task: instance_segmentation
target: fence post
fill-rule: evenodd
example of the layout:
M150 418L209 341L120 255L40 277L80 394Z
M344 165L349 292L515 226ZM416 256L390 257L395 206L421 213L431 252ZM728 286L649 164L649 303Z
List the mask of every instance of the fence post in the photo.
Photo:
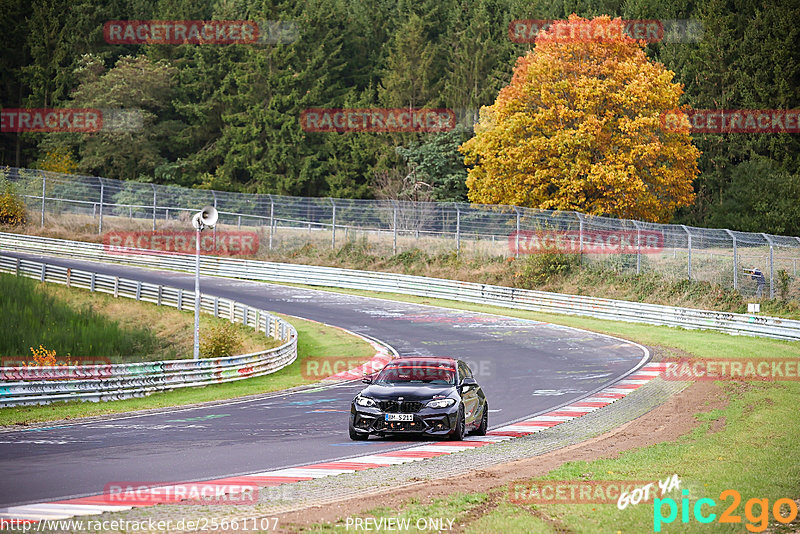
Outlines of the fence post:
M270 227L269 238L269 250L272 250L273 246L274 220L273 218L274 214L274 203L271 194L268 195L270 202L270 214L269 223Z
M775 288L774 279L774 274L773 251L773 240L766 233L762 233L762 235L769 244L769 261L770 283L770 299L774 299L774 286Z
M213 235L213 246L212 253L216 254L217 248L217 226L222 222L218 220L212 229ZM211 190L213 198L213 206L216 211L217 209L217 198L215 190Z
M515 249L514 254L517 258L519 254L519 243L520 221L520 214L518 209L516 206L512 206L516 214L516 221L515 244Z
M45 221L45 210L46 188L46 175L42 171L42 193L41 216L41 227L44 227Z
M692 247L692 236L688 228L684 225L680 225L686 232L688 236L688 279L691 280L692 278L692 263L691 259Z
M640 275L641 265L641 251L640 236L641 230L638 221L632 221L635 226L637 230L637 260L636 273Z
M155 185L156 184L151 184L153 189L153 199L152 222L152 229L155 233L156 229L156 220L157 198L157 191Z
M336 207L335 200L332 198L328 199L331 201L333 207L332 208L332 248L335 249L336 235Z
M582 268L583 262L583 248L584 240L583 242L584 230L584 216L582 213L576 212L576 216L578 217L579 221L579 261Z
M397 234L398 230L397 225L397 218L398 212L397 201L393 199L393 254L396 255L397 253Z
M734 290L738 290L738 256L737 241L735 236L730 230L726 229L725 230L732 239L733 249L733 282Z
M98 177L100 184L100 191L99 214L99 222L98 233L102 233L103 221L103 215L104 193L104 186L102 178Z
M460 253L460 242L461 238L460 231L460 209L456 203L455 205L457 214L456 227L456 246L457 258Z

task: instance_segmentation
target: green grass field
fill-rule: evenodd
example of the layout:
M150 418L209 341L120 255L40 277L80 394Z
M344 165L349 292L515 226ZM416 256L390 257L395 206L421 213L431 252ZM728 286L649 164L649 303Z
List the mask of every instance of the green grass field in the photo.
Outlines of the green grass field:
M142 326L123 327L116 321L93 310L88 302L80 306L74 306L41 288L41 284L31 279L0 273L0 313L3 319L6 335L0 336L0 354L4 357L31 357L30 347L43 345L47 348L57 350L58 355L120 357L152 353L158 349L160 342L153 332Z

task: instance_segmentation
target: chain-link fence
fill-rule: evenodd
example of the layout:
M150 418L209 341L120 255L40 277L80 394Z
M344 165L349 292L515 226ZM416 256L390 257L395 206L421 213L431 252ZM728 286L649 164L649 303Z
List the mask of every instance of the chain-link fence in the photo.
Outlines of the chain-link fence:
M39 214L40 224L57 215L61 226L70 220L77 227L102 233L111 229L176 227L190 228L189 216L206 204L215 206L220 215L219 227L245 227L263 232L262 244L270 250L293 249L309 243L334 247L358 240L375 251L396 254L415 248L431 251L491 255L518 255L552 250L552 246L580 254L582 264L629 272L655 272L667 278L701 280L740 291L745 296L797 298L800 292L797 274L800 266L800 238L765 234L661 224L501 205L314 198L223 192L64 174L27 169L5 168L2 173L25 198L29 211Z

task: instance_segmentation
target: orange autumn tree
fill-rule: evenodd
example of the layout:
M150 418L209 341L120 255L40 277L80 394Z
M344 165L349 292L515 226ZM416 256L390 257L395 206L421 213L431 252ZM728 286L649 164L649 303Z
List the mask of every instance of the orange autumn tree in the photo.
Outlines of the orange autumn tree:
M689 205L693 199L692 181L698 173L697 160L700 154L687 132L671 132L661 128L661 113L678 108L682 87L672 81L674 73L646 58L643 41L636 41L623 33L623 21L604 16L589 20L573 15L566 21L559 21L537 37L535 50L518 59L511 83L501 90L494 104L482 108L474 136L459 148L470 168L466 182L470 201L489 204L509 204L555 210L574 210L590 214L667 222L678 207Z

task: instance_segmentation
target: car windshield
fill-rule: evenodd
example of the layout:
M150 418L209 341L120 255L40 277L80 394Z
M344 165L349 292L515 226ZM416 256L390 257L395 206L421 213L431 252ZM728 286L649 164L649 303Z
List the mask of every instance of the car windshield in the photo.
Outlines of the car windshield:
M424 364L390 364L381 371L375 379L375 383L382 384L392 384L423 383L439 385L454 385L456 372L455 368L450 365Z

